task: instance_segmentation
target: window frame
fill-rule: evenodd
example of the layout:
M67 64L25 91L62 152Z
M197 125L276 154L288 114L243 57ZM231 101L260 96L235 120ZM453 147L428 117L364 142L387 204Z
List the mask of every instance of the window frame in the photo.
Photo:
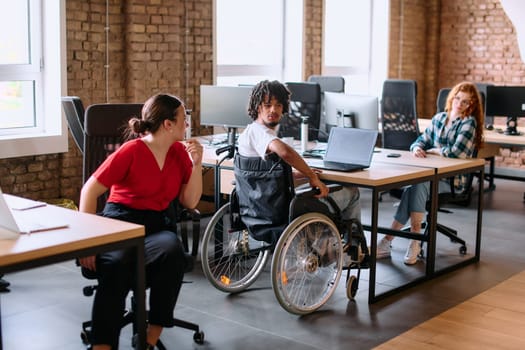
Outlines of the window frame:
M30 0L32 8L39 15L30 16L31 54L31 63L27 65L5 65L0 71L0 79L5 80L9 79L18 80L22 78L30 79L35 81L35 108L37 127L33 128L6 129L0 135L0 158L7 158L68 152L68 131L61 105L61 97L66 88L66 77L65 22L65 0Z
M218 64L217 59L217 43L223 39L218 37L218 32L217 27L218 19L217 12L218 0L213 0L213 53L214 51L213 64L214 69L213 76L213 80L214 84L226 85L249 84L254 84L263 79L276 79L282 81L302 81L302 54L297 55L297 52L301 53L303 49L303 40L302 33L304 20L302 15L304 6L303 0L282 0L282 9L272 9L277 13L282 13L281 23L278 24L282 27L282 36L279 38L272 38L272 40L280 40L282 54L282 58L278 64L270 64L266 65L256 64L251 65L229 64ZM257 12L252 10L249 15L250 16ZM264 2L260 2L262 6L267 6ZM297 16L301 13L300 17L293 17ZM240 40L236 38L231 40ZM264 51L263 47L260 51ZM234 79L227 79L230 77Z
M327 66L325 60L326 41L323 36L322 75L338 75L345 77L346 92L353 94L365 94L377 96L381 96L382 85L388 74L388 45L389 27L388 23L389 19L389 0L368 0L370 7L369 32L368 59L367 66ZM356 87L357 82L352 80L352 76L366 75L366 83ZM323 12L323 35L327 32L324 27L326 23L327 0L324 0ZM345 32L342 36L341 41L348 35ZM342 26L342 28L348 28L348 26Z

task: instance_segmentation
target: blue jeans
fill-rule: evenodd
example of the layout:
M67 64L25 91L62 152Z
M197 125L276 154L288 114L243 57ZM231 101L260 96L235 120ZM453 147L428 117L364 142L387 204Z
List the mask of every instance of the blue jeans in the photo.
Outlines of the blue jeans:
M394 216L395 220L404 225L409 220L411 212L426 213L426 202L428 201L430 194L430 182L425 182L416 184L406 187L402 194L401 200ZM438 192L443 193L450 192L450 185L448 180L441 180L438 185Z

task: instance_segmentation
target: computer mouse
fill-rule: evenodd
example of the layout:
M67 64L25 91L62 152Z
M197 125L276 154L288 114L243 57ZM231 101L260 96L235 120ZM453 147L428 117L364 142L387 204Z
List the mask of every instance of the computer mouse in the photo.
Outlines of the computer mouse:
M493 130L494 128L495 127L491 124L487 124L489 125L486 125L486 129L489 130Z

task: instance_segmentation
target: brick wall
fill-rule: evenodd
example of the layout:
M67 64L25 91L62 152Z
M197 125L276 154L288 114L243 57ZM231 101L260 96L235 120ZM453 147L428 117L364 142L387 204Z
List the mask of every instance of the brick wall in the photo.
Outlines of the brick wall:
M321 74L322 64L322 39L323 17L323 1L315 0L304 0L304 27L303 44L304 48L303 73L303 79L306 80L310 75L317 74Z
M425 102L435 98L439 89L437 85L439 41L439 0L391 0L390 5L390 37L388 77L398 79L411 79L416 80L418 87L417 107L419 115L431 115L435 110L435 103L431 105Z
M389 66L389 78L414 79L418 82L418 110L421 116L430 117L435 111L435 101L439 88L452 86L462 80L478 82L490 82L503 85L525 85L525 65L521 59L514 29L503 10L498 0L391 0Z
M67 54L68 94L80 96L85 106L95 103L115 102L142 102L154 92L165 91L178 94L193 111L193 129L200 133L198 119L199 85L213 83L212 20L212 0L109 0L109 16L108 45L106 45L106 0L68 0L66 4L67 26ZM418 109L421 115L432 116L437 92L440 87L452 85L461 80L468 80L525 85L525 66L520 58L514 30L497 0L391 0L389 78L415 79L418 83ZM38 199L62 197L78 200L82 177L82 158L71 137L69 153L0 160L0 186L7 192ZM313 74L320 74L322 61L322 0L305 0L305 28L304 79Z

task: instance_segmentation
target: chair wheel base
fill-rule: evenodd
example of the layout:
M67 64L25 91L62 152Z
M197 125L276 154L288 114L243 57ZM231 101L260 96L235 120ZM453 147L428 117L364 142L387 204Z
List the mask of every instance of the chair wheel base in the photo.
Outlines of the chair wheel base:
M200 345L204 344L204 341L205 337L204 332L200 331L194 333L193 338L194 342Z

